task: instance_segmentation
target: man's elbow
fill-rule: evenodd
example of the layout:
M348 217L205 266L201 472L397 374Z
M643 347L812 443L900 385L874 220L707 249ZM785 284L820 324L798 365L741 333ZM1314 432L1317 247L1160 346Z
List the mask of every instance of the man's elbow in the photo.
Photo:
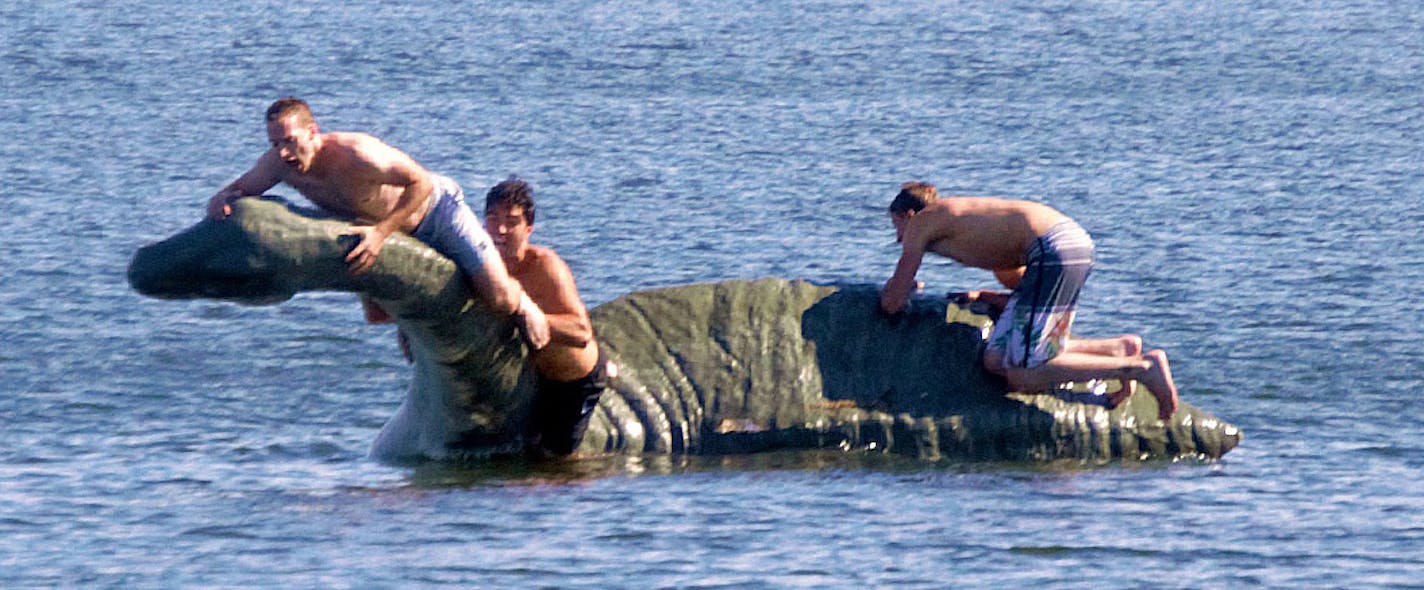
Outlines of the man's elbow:
M581 347L586 346L594 340L592 327L588 320L584 319L579 321L573 334L575 345Z

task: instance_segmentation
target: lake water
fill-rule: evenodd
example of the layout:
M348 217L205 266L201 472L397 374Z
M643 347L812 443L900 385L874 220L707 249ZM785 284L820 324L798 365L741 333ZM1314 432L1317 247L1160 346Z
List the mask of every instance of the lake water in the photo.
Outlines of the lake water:
M472 587L651 588L872 587L1424 587L1424 322L1424 194L1424 4L1380 1L1116 2L464 2L458 3L37 1L0 6L0 167L8 183L0 211L0 587ZM371 131L477 194L514 172L536 183L541 212L534 238L564 254L591 306L638 288L763 275L878 284L898 256L884 208L902 180L925 179L949 193L1015 196L1048 202L1076 218L1096 236L1101 260L1085 293L1077 329L1090 336L1134 332L1170 352L1183 399L1242 427L1246 441L1219 463L1058 465L924 463L899 457L806 453L699 459L620 458L569 465L385 465L366 459L367 446L400 401L410 376L389 328L364 325L352 294L308 293L277 307L147 300L130 291L123 275L133 250L196 222L207 197L250 165L266 144L260 114L275 97L305 97L325 129ZM921 274L931 291L989 286L989 274L934 260Z

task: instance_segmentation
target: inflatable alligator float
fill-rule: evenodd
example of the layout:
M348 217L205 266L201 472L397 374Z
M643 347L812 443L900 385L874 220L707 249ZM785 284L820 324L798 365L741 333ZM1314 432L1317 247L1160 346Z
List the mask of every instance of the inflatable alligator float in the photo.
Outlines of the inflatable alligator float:
M579 450L586 453L725 454L799 448L825 448L898 453L928 459L1019 461L1218 458L1241 441L1239 429L1185 402L1169 422L1158 421L1155 400L1143 390L1113 410L1056 396L1015 394L977 365L983 335L979 326L945 320L964 313L944 300L916 299L906 313L891 318L877 312L878 293L872 286L829 286L771 278L681 286L631 293L592 309L590 315L602 346L619 371L598 406ZM373 269L358 277L348 275L343 258L356 238L342 235L350 224L268 198L238 200L231 218L206 221L137 252L128 271L131 285L142 294L165 299L209 298L253 304L277 304L303 291L336 290L364 293L386 309L410 338L414 375L406 398L372 444L372 456L381 460L456 459L520 452L535 381L514 323L487 312L476 302L451 261L405 235L392 235Z

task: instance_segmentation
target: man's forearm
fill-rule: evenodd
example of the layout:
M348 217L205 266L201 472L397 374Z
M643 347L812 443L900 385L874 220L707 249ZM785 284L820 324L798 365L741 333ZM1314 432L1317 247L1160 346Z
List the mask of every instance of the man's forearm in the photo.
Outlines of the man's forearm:
M587 321L581 318L576 314L562 314L554 315L546 315L550 329L551 341L564 345L579 347L587 345L592 339L592 332L591 327Z
M883 311L893 314L899 312L905 307L912 289L903 287L894 277L888 281L882 290L880 304Z

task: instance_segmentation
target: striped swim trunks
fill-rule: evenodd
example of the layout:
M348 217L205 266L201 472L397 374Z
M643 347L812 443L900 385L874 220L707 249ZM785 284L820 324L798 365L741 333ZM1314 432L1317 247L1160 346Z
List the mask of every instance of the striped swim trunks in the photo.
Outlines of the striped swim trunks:
M1004 368L1017 367L1032 368L1042 365L1062 352L1070 332L1078 296L1092 269L1094 250L1092 239L1075 221L1063 220L1036 239L1028 252L1025 273L995 325L988 339L986 350L996 352L1003 360Z

